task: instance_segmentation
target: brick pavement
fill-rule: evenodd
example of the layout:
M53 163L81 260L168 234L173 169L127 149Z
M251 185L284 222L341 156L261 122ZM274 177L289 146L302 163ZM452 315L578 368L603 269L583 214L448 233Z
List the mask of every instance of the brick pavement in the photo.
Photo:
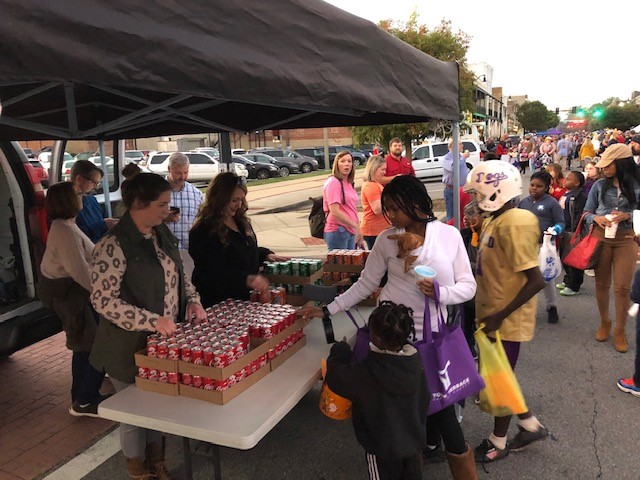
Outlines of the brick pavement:
M113 422L100 419L85 417L74 417L69 414L71 375L71 352L66 349L64 332L13 354L7 359L0 361L0 480L25 480L37 478L73 457L116 426ZM108 379L103 387L107 388Z

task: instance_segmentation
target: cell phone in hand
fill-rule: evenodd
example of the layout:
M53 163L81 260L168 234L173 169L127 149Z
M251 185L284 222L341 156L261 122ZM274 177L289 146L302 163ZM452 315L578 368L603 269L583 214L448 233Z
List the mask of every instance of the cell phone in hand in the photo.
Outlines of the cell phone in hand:
M180 212L180 208L176 207L170 207L170 210L172 214L179 214Z

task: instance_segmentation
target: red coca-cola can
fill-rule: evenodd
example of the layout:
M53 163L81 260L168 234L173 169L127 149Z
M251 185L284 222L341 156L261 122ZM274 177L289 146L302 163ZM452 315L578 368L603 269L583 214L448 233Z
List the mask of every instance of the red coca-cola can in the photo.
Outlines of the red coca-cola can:
M157 369L152 369L151 367L148 372L148 377L146 377L150 380L156 381L158 380L159 372Z
M207 377L203 377L202 380L202 388L206 390L215 390L215 384L213 379Z
M159 371L158 372L158 381L162 383L168 383L168 372L166 371L161 370Z
M260 302L263 303L271 303L271 291L268 289L266 289L260 292Z
M203 365L203 348L200 346L192 346L191 351L191 363L198 365Z
M168 383L171 384L176 384L180 383L180 374L177 372L169 372L167 373L168 379Z
M167 346L168 352L168 359L171 360L179 360L181 357L181 348L179 344L177 343L172 343Z
M259 367L261 368L267 365L268 359L267 354L265 354L261 356L259 360Z
M192 378L192 386L196 388L202 388L203 386L203 379L201 376L197 375L193 375Z
M268 355L268 359L271 360L275 359L277 355L276 350L277 349L271 348L273 349L269 349L267 355Z
M209 346L210 347L205 347L203 350L203 364L207 366L213 366L214 356L215 349L214 348Z
M244 367L242 369L235 373L236 380L239 382L240 381L247 377L247 373Z
M167 359L168 357L168 343L166 342L159 342L157 345L157 358L162 359Z
M214 389L217 391L223 391L228 389L229 387L229 383L228 379L223 379L221 380L213 380Z
M253 302L259 302L260 298L260 296L259 292L255 290L251 290L250 293L250 301Z
M182 373L181 376L181 383L184 385L192 386L192 375L188 373Z
M228 386L229 387L233 386L234 385L239 381L234 373L227 378Z
M144 379L148 379L149 375L149 368L147 367L138 366L138 377Z
M192 346L190 344L186 343L181 346L181 354L180 359L185 362L191 362L191 350Z
M157 347L159 342L157 340L148 338L147 340L146 349L146 353L148 357L156 358L157 356Z

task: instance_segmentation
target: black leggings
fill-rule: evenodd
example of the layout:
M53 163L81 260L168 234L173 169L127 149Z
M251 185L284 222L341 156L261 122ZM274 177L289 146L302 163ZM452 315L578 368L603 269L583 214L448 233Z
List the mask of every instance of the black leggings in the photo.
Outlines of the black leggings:
M452 405L442 410L427 417L427 423L426 427L427 437L427 444L432 446L437 445L442 441L447 452L459 455L467 452L467 447L463 432L456 416L454 406Z

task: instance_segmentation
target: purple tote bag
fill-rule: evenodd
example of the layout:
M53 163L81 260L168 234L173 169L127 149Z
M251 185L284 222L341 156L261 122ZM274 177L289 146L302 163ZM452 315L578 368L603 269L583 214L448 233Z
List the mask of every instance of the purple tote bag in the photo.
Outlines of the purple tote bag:
M353 361L359 361L365 359L370 350L370 333L368 324L365 322L364 326L360 327L357 323L354 317L348 309L346 313L356 327L356 340L352 352Z
M431 326L429 304L429 299L425 295L425 310L423 324L423 340L413 343L421 358L430 395L430 401L427 414L431 415L451 405L477 393L486 386L479 374L474 360L462 331L459 325L451 326L445 323L440 308L438 283L434 283L436 293L435 304L438 311L438 332L431 332Z

